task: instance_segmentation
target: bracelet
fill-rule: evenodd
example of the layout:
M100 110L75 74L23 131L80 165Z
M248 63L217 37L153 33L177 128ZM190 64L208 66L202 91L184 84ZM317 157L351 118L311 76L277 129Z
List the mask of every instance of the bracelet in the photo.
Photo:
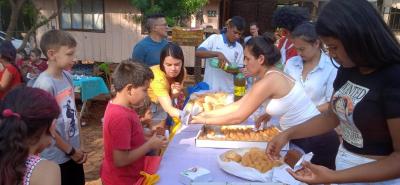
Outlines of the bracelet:
M73 156L76 152L75 148L73 146L70 151L71 152L66 153L67 156Z

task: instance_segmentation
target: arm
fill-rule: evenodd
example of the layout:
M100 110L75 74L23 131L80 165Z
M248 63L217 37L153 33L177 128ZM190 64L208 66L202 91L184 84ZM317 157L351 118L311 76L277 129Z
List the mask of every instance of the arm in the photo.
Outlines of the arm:
M264 101L268 98L270 98L275 90L276 83L273 78L266 77L255 84L250 90L250 92L245 95L239 106L236 105L237 109L227 116L221 116L208 118L204 117L194 117L192 122L195 123L218 124L239 124L249 117L260 105Z
M330 107L329 107L327 111L320 114L303 123L288 129L273 138L273 140L267 145L266 153L272 158L278 160L280 157L280 152L283 146L293 139L297 139L310 137L322 134L327 132L333 129L339 125L339 120Z
M0 91L4 91L10 84L13 78L12 72L11 74L10 71L6 68L1 78L0 85Z
M153 134L153 136L145 143L139 147L135 149L131 150L113 150L113 155L114 165L117 167L123 167L128 165L139 159L144 156L151 150L154 149L158 149L164 147L166 147L167 143L167 139L164 137L160 137L155 134Z
M329 111L322 113L307 121L294 127L292 127L282 133L286 133L289 137L288 136L289 140L293 139L297 139L315 136L318 135L328 132L333 129L337 127L339 125L339 121L337 117L334 113L331 108L328 108Z
M329 104L331 103L327 102L318 106L317 105L317 109L320 111L318 112L324 112L328 110L329 108Z
M334 171L318 165L314 165L310 163L306 163L302 166L306 169L304 170L299 170L305 173L299 172L290 172L295 178L301 181L313 184L330 183L343 183L366 182L372 182L383 181L400 177L400 133L397 131L400 130L400 118L395 118L393 119L389 119L387 120L390 133L393 143L394 152L388 156L382 159L372 162L357 166L347 169L338 171Z
M393 143L394 152L384 159L358 166L344 170L338 171L334 173L333 182L341 183L362 182L382 181L386 180L400 177L400 131L399 133L400 127L400 118L396 118L392 119L387 120L390 133Z
M164 96L162 97L157 97L158 100L160 104L164 110L165 111L172 117L179 117L181 110L177 109L178 108L173 107L172 101L170 97L171 96Z
M73 148L70 144L65 141L64 140L59 134L58 131L54 133L54 138L56 143L56 147L58 148L66 154L70 152ZM80 149L75 149L75 153L71 156L70 157L76 162L80 164L86 162L86 158L84 157L87 157L85 153Z
M58 165L51 161L46 160L42 160L34 169L30 180L30 185L61 185L61 177L60 168Z

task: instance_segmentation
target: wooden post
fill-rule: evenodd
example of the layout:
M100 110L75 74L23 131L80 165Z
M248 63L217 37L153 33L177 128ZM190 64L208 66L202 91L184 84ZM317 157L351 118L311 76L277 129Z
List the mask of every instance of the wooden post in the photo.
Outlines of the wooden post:
M202 59L198 57L195 56L194 71L195 83L197 83L203 80L202 77L201 73L202 71ZM195 51L197 48L198 47L195 47Z

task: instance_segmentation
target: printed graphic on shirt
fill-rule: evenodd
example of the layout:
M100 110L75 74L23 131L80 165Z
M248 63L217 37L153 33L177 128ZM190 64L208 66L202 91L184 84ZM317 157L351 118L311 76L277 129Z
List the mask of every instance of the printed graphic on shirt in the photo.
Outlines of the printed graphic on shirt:
M73 97L73 88L70 87L65 90L59 93L56 98L58 103L61 107L62 108L61 113L65 128L64 132L68 139L76 136L79 134L78 125L77 115L74 101Z
M368 88L355 84L349 81L347 81L334 95L332 98L332 104L333 110L338 116L340 120L340 131L341 129L343 139L350 144L356 147L361 148L363 147L363 141L362 134L356 126L353 119L353 112L356 106L365 96L369 92Z

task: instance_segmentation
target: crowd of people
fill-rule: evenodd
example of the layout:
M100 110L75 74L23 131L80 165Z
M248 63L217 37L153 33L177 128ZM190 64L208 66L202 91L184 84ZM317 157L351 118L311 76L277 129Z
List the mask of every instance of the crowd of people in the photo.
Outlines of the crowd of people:
M289 142L306 152L314 152L310 162L304 162L298 171L287 170L296 180L311 184L400 184L400 83L396 77L400 72L400 46L398 41L372 5L367 0L331 0L325 5L316 21L311 21L308 13L303 8L286 6L276 9L271 22L278 32L260 34L256 22L248 25L251 35L243 38L246 22L241 16L235 16L228 20L222 32L208 37L197 48L195 56L205 59L204 82L211 91L234 92L234 77L239 72L244 73L250 85L241 99L221 108L191 117L190 123L212 125L239 124L245 121L255 112L262 110L255 122L256 128L276 117L278 121L277 126L283 131L267 145L266 152L271 159L279 159L282 147ZM72 77L68 70L72 65L78 42L68 33L57 29L45 33L40 40L40 49L32 49L29 60L17 58L17 53L11 42L4 42L0 47L0 185L20 184L83 185L85 181L83 166L88 157L82 142L81 130L77 114ZM183 109L185 97L183 82L186 77L184 54L180 46L166 41L167 23L163 14L147 16L146 25L149 35L135 45L130 59L121 62L112 74L113 98L109 101L105 111L103 129L104 153L100 174L102 183L106 185L135 184L141 176L146 155L160 155L160 150L166 148L169 141L164 132L160 133L157 128L169 129L188 116ZM239 71L226 70L225 65L238 67ZM217 67L211 64L214 60L220 63Z

